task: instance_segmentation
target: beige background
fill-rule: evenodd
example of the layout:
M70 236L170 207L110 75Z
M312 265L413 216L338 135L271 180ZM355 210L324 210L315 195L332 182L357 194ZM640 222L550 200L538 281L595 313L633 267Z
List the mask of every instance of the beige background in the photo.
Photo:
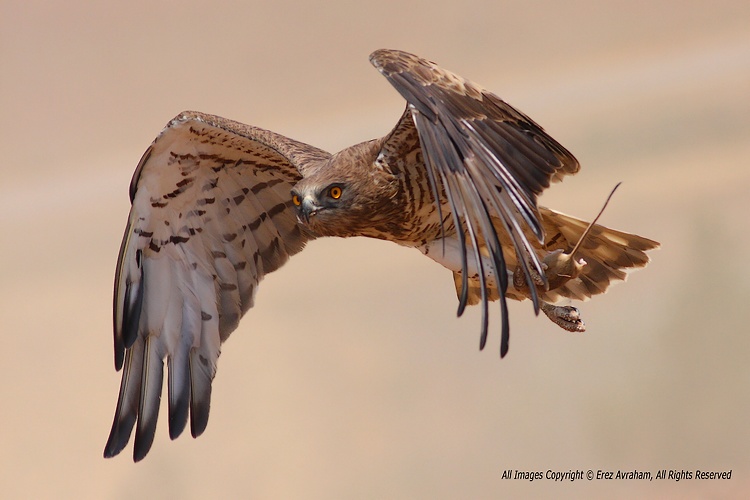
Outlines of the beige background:
M748 334L750 170L750 4L746 1L501 2L497 1L264 2L45 2L0 0L0 376L0 490L3 497L114 498L487 498L532 496L641 498L735 496L750 489L750 338ZM581 159L583 170L543 196L542 203L590 219L616 181L624 181L602 222L662 241L650 267L581 308L590 331L574 336L533 315L529 304L511 304L511 354L499 360L499 313L487 350L478 353L479 311L455 319L456 301L450 274L416 252L373 240L318 241L263 283L256 306L225 345L217 374L210 425L201 439L169 441L163 417L152 452L141 464L131 463L132 445L113 461L101 458L116 400L120 377L113 369L111 338L111 288L115 261L128 209L127 184L141 154L166 122L183 109L197 109L269 128L332 151L386 133L403 111L401 98L367 62L368 53L383 46L416 52L487 87L533 117ZM665 469L733 470L731 481L581 481L562 483L501 480L502 470L656 470Z

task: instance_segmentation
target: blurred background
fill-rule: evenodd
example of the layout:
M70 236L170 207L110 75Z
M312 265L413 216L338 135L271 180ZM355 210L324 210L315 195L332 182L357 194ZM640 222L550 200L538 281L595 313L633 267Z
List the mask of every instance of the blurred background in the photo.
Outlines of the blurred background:
M496 1L158 2L53 2L0 0L0 377L0 490L4 497L147 498L488 498L529 496L639 498L734 497L750 491L750 337L747 324L750 277L745 253L750 245L750 4L746 1ZM114 266L128 211L127 184L142 153L165 124L181 110L196 109L271 129L331 151L387 133L402 113L403 101L368 62L368 53L383 46L415 52L486 87L534 118L582 161L582 172L545 193L541 203L590 220L616 182L624 181L601 223L661 241L649 267L581 307L589 332L574 336L533 315L530 303L512 303L510 355L499 360L499 310L495 307L489 346L479 353L479 310L455 318L456 297L450 273L417 252L376 240L318 240L263 282L254 308L225 344L215 380L210 425L201 438L168 440L164 407L154 447L143 463L131 463L132 444L116 459L101 458L116 403L120 375L112 368L111 307ZM505 470L733 470L731 481L502 481Z

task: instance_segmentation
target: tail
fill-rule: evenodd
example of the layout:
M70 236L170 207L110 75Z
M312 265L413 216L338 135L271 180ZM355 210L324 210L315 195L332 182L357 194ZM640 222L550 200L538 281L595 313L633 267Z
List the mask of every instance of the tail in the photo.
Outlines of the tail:
M544 207L539 208L545 232L545 246L536 245L537 254L542 258L553 251L560 250L568 254L575 252L576 259L583 259L586 263L579 275L558 288L541 293L540 299L550 304L565 298L585 301L592 296L605 293L611 284L626 280L629 272L646 266L650 260L646 252L659 248L660 244L653 240L633 234L611 229L595 223L591 223ZM504 248L512 250L505 252L506 265L511 274L519 263L500 221L494 221ZM468 305L479 303L481 293L479 278L469 277ZM527 297L509 286L505 296L512 299L523 300ZM454 272L454 277L457 293L461 292L461 275ZM495 300L499 297L496 288L492 287L488 294L489 300Z
M570 280L562 286L546 293L542 300L554 303L562 297L579 300L586 300L592 296L606 292L611 284L625 280L630 271L647 266L650 259L646 252L659 248L660 244L653 240L633 234L611 229L604 226L587 222L540 206L540 212L543 218L546 236L544 254L560 249L567 253L572 253L575 248L576 257L585 260L586 264L578 277ZM588 228L589 234L582 238Z

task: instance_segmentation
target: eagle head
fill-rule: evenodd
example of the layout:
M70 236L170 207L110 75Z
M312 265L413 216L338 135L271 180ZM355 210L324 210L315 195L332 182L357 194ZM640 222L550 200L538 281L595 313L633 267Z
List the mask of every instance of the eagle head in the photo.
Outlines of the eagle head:
M341 237L358 236L382 237L387 228L378 227L388 220L392 226L394 212L399 212L397 199L398 187L397 177L376 163L379 141L370 141L333 156L323 165L298 182L291 191L292 202L296 209L298 221L318 236L337 236Z

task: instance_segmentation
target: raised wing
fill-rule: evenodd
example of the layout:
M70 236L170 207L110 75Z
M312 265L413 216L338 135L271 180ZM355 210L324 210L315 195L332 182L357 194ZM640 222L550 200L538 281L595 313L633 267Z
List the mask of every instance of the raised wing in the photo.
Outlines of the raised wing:
M493 216L499 218L512 241L533 293L534 308L538 314L539 304L528 266L528 262L543 276L540 263L523 231L525 225L541 243L545 240L535 199L552 181L577 172L580 167L576 159L532 120L491 93L464 79L412 54L393 50L378 50L370 56L371 62L407 101L410 113L406 113L394 131L410 127L404 120L411 120L416 128L432 193L436 200L447 200L462 250L462 281L458 312L460 316L468 302L468 255L470 251L479 272L482 305L483 309L480 348L486 344L488 317L487 275L498 277L501 300L502 324L501 357L508 351L509 326L505 293L508 287L508 278L500 241L491 220ZM490 269L486 269L479 251L483 245L489 250ZM410 134L400 133L391 136L395 141ZM389 145L387 138L385 148L398 149L398 145Z
M253 298L261 277L283 265L290 256L300 251L311 236L297 223L289 191L307 170L326 160L330 154L274 133L214 116L186 111L172 120L143 155L130 185L131 209L118 260L114 293L114 345L116 370L124 369L114 422L103 456L111 457L123 450L137 421L133 460L138 461L147 454L153 441L161 396L165 358L168 366L169 429L172 440L183 431L190 414L192 436L201 435L208 421L212 382L222 342L235 330L241 316L253 305Z

